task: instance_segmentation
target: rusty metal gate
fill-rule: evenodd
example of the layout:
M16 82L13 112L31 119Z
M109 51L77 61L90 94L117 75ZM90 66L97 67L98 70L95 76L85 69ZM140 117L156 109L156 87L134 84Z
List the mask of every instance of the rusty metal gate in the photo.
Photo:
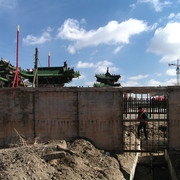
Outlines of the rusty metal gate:
M140 94L128 93L124 93L123 96L123 151L126 152L159 152L164 151L165 147L166 149L168 145L168 120L167 107L168 109L167 102L168 100L166 94L162 94L157 96L150 94ZM138 136L138 127L140 123L140 120L137 120L138 112L138 107L141 107L148 113L149 117L147 128L148 138L149 139L145 138L144 130L143 128L140 130L141 134L140 139Z

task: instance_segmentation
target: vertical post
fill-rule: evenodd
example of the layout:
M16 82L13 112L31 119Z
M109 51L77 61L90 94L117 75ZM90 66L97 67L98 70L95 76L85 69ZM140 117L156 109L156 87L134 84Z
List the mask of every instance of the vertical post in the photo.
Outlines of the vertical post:
M76 103L77 108L77 137L80 137L80 128L79 115L79 92L77 89L76 97L77 95L77 100L76 98L77 104Z
M16 71L13 83L13 87L14 89L15 82L16 80L16 87L18 87L18 78L19 70L18 63L19 49L19 24L17 27L17 52L16 56L17 54L16 59Z
M180 65L179 64L179 59L177 59L177 64L168 64L169 66L173 66L171 65L176 66L177 66L176 70L177 78L177 86L179 86L180 85L179 78L180 73L179 70Z
M19 50L19 24L17 27L17 60L16 71L17 75L16 76L17 80L16 83L16 87L18 87L18 79L19 69L18 64Z
M177 70L176 74L177 72L177 85L179 86L180 85L179 82L179 59L177 59L177 67L176 72Z
M35 79L36 82L36 87L38 87L38 48L36 48L35 61L35 74L36 78L35 76L36 80Z
M48 67L50 67L50 51L48 54Z

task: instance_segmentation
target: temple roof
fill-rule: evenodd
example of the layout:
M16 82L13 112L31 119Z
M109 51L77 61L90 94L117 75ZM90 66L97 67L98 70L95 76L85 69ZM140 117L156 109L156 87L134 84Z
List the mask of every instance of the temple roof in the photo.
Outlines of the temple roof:
M81 75L80 74L79 72L75 72L73 68L67 68L67 66L66 62L64 62L64 66L54 67L38 67L38 84L55 84L64 85L64 83L68 83L72 81L73 78L77 78ZM20 74L25 78L29 79L30 82L34 82L33 81L35 75L35 71L33 70L29 71L30 70L26 71L20 71Z
M120 84L116 83L113 82L117 82L121 76L119 75L113 75L109 73L109 69L107 66L107 72L104 74L96 74L95 77L97 78L97 82L98 82L100 83L96 83L95 82L94 87L101 87L116 86L120 86Z
M64 62L64 66L54 67L38 67L38 84L43 84L43 86L44 86L49 84L58 86L62 86L65 84L63 83L68 83L72 81L73 78L77 78L81 75L80 74L79 72L75 72L73 68L68 68L66 62ZM15 75L16 69L17 68L12 65L6 60L1 59L0 62L0 86L3 87L12 87L12 85ZM25 85L28 86L33 83L33 82L35 74L34 68L33 70L21 70L21 68L19 68L19 76L23 79L28 79L29 81L30 82L25 82ZM19 85L21 85L21 81L18 81Z

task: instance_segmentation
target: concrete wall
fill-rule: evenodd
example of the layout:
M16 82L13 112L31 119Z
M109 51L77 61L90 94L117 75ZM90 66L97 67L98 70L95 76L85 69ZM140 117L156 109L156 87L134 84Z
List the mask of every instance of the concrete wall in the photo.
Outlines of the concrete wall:
M15 129L24 137L32 138L39 137L41 141L45 141L53 139L63 139L68 140L79 137L84 137L91 140L97 147L107 150L113 150L117 151L122 150L122 93L117 89L113 89L109 90L105 89L83 88L67 88L47 89L41 88L37 89L25 88L16 88L12 89L0 89L0 114L1 112L0 121L0 146L6 146L17 141L17 135L14 129Z
M169 98L168 100L169 108L168 112L169 110L169 146L172 148L179 149L180 147L180 87L169 87L168 90Z
M35 137L39 137L43 142L52 139L63 139L68 140L79 137L83 137L89 139L98 147L110 151L110 150L121 151L122 147L123 138L122 131L123 93L141 93L166 92L168 95L168 107L169 129L169 145L173 148L180 148L180 87L150 88L141 87L141 88L67 88L41 88L37 89L29 88L13 88L0 89L0 146L6 146L17 141L18 137L15 128L23 137L32 139Z
M0 146L3 146L8 144L11 143L17 139L17 135L15 131L15 129L22 134L23 134L27 137L32 138L34 137L33 129L34 125L34 118L33 97L33 92L25 91L20 91L19 89L15 90L11 88L12 89L4 89L0 90Z
M97 142L98 147L102 147L107 150L111 150L112 146L114 150L122 150L122 97L122 93L118 90L102 90L90 89L86 88L88 89L83 89L79 92L78 96L79 122L79 136L83 137L87 137L96 143Z

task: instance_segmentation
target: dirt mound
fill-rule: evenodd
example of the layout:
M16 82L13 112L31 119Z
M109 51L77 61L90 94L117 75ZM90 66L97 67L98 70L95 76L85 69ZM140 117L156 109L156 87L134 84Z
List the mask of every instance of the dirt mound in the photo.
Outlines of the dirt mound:
M92 143L86 140L82 139L78 139L72 142L67 142L63 140L59 141L54 141L46 143L19 147L4 149L0 149L0 179L19 180L19 179L24 180L39 179L44 180L66 179L69 180L80 180L101 179L118 180L125 179L123 174L121 170L121 163L118 159L123 159L123 155L118 155L112 156L107 152L105 152L94 147Z

